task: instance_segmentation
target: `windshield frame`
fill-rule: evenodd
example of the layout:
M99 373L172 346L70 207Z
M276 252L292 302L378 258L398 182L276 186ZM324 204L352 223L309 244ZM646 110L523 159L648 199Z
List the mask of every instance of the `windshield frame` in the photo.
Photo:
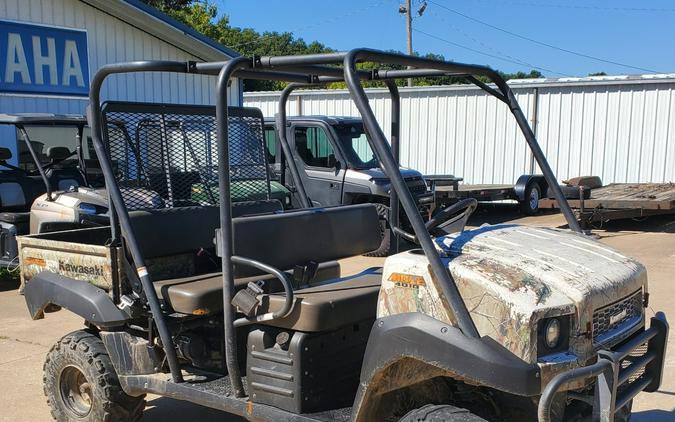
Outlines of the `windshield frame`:
M354 119L329 125L333 133L336 143L341 150L341 154L346 162L348 168L356 170L362 170L377 169L382 168L370 144L370 139L363 123L360 119ZM354 139L359 139L365 135L366 139L366 146L372 157L368 162L363 162L354 148L352 143ZM360 127L361 136L357 138L349 136L349 134L338 129L341 127ZM373 165L366 164L374 161ZM358 164L354 159L360 160Z

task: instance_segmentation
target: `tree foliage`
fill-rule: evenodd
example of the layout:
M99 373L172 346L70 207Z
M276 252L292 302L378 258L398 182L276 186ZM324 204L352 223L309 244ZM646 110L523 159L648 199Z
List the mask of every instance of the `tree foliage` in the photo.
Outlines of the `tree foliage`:
M142 0L157 8L214 40L246 56L293 55L333 52L334 50L317 41L307 43L301 38L297 38L290 32L267 31L260 33L251 28L241 28L231 26L227 15L218 16L217 7L207 1L187 0ZM412 83L416 86L445 85L468 82L463 78L447 76L430 78L414 78ZM244 91L278 90L283 89L285 83L277 81L267 81L245 80L244 85ZM523 72L509 73L498 72L503 78L507 79L539 78L543 76L539 71L532 70L528 73ZM405 69L402 65L377 65L373 63L359 63L358 67L365 70L377 68L384 69ZM424 57L434 59L446 60L442 55L427 53ZM363 84L369 87L384 86L381 82L367 82ZM345 83L331 83L328 88L345 88ZM406 84L406 80L400 80L396 83L401 86Z

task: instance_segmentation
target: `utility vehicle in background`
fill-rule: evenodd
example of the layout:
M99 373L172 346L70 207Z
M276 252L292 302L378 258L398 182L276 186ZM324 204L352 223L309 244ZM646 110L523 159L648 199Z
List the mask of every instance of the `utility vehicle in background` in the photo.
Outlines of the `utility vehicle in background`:
M285 139L292 156L305 189L313 207L360 204L367 203L375 204L380 220L382 240L378 249L367 253L370 256L387 256L393 252L391 229L388 222L391 185L370 146L361 119L351 117L303 116L288 118ZM282 147L274 121L268 118L265 122L265 133L266 153L276 179L283 185L288 185L291 190L296 192L295 201L300 206L301 201L293 184L293 177L285 160ZM429 189L421 173L412 169L400 168L400 172L415 200L422 216L428 221L435 209L434 192Z
M8 265L17 259L16 236L32 233L40 233L74 227L81 221L80 215L90 214L92 206L85 199L95 188L103 185L103 178L94 155L91 144L83 144L87 122L83 115L63 115L32 113L9 115L0 113L0 124L15 126L17 133L17 165L9 164L13 154L10 148L0 148L0 264Z
M63 337L49 352L44 366L45 392L54 417L60 420L137 420L143 413L145 394L156 394L197 403L257 421L527 421L628 420L634 395L659 389L669 327L662 312L648 319L647 273L643 265L583 234L509 86L490 68L357 48L347 53L233 59L216 63L151 61L104 65L92 79L89 114L96 149L111 200L110 226L24 237L20 239L26 302L32 318L42 318L46 310L62 307L83 317L86 327ZM242 149L251 133L262 143L263 118L260 110L228 107L228 86L232 77L284 80L301 84L345 80L369 135L368 142L390 182L391 231L420 247L388 257L382 268L365 268L357 274L341 275L334 260L369 252L381 243L377 208L371 203L313 208L294 160L286 161L304 209L236 215L230 192L241 170L230 165L250 153ZM400 98L393 79L445 75L462 77L507 104L569 224L570 231L502 224L465 230L465 223L477 204L473 198L457 202L424 221L399 167L398 145ZM139 153L122 155L113 151L111 121L131 128L150 114L161 120L195 121L218 171L218 206L186 204L176 195L155 209L141 209L121 192L124 187L151 184L137 169L157 167L157 160L168 160L168 168L182 169L184 155L167 153L181 143L168 142L167 131L138 134ZM169 72L217 75L215 114L204 108L101 102L100 89L109 75L129 72ZM384 81L391 92L393 128L390 144L378 124L360 81ZM142 153L155 137L167 138L165 154ZM358 61L409 68L405 70L358 70ZM398 225L398 206L404 211L411 232ZM176 179L192 180L189 171L176 170ZM259 162L245 170L260 176ZM285 113L278 113L279 127L286 127ZM115 157L126 158L114 168ZM492 80L489 86L474 76ZM217 133L212 143L205 134Z
M297 192L292 185L292 176L286 163L281 142L286 142L313 207L373 203L379 211L382 236L382 241L379 248L366 255L373 256L386 256L398 249L392 245L391 227L388 221L391 184L369 144L368 136L361 119L356 117L314 116L295 116L286 118L286 127L284 140L279 136L275 119L265 119L265 132L266 154L276 179L282 184ZM522 175L514 185L476 185L460 184L462 178L449 175L424 176L417 170L401 167L400 171L416 202L421 215L427 221L437 212L463 199L472 198L482 202L509 200L516 201L524 215L535 215L538 211L539 199L547 189L546 181L542 175ZM290 85L281 96L280 107L285 105L289 95L299 85ZM411 230L403 215L401 224L405 230ZM295 199L296 204L301 203L297 193Z

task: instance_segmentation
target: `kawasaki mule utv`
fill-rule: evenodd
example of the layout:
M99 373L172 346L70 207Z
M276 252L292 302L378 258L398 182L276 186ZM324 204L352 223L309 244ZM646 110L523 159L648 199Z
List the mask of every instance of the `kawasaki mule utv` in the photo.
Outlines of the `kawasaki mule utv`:
M234 59L220 63L137 62L103 66L91 84L89 117L112 205L111 227L52 233L44 242L54 242L51 257L31 259L41 270L26 282L26 301L32 318L42 318L47 305L61 306L83 317L87 328L64 336L49 352L45 365L45 392L56 420L136 420L143 411L145 394L152 393L189 401L258 421L421 421L628 420L634 395L659 389L669 328L662 312L647 320L647 275L643 265L583 235L509 86L490 68L361 49L345 53ZM372 203L236 217L231 203L232 157L240 153L241 137L253 132L262 139L263 120L259 109L228 108L227 87L232 77L273 79L305 83L345 80L369 134L369 143L392 184L390 221L396 235L418 244L419 248L390 256L383 266L344 277L331 261L371 251L380 242L377 211ZM474 200L460 201L425 223L398 169L399 95L393 79L444 75L463 77L508 106L563 211L571 231L500 224L465 231L464 224L476 205ZM121 195L121 188L139 177L136 168L157 159L138 153L122 171L111 166L110 121L135 121L145 109L124 103L101 103L100 88L109 75L130 72L170 72L218 75L216 113L212 115L188 107L153 111L160 119L203 120L216 128L219 207L166 202L163 208L129 211L133 202ZM384 81L391 94L393 127L388 144L360 81ZM357 70L360 61L406 66L408 70ZM290 170L303 203L311 204L291 159ZM399 202L409 221L412 233L397 226ZM110 276L104 283L91 284L98 266ZM90 264L78 264L77 259L91 249Z

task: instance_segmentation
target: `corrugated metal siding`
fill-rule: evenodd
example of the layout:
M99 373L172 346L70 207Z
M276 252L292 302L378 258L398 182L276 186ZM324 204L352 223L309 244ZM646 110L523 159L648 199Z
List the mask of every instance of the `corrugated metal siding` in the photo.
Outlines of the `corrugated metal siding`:
M85 3L77 0L2 0L0 4L0 18L25 22L83 29L87 30L89 53L89 65L91 76L102 66L109 63L139 60L162 59L186 61L198 59L190 54ZM102 98L129 101L142 101L199 104L215 104L215 77L206 76L169 74L146 74L112 76L103 86ZM29 112L84 113L86 99L8 95L0 93L0 110L4 113ZM232 104L239 104L239 83L233 83L229 93Z
M537 116L536 134L551 166L559 179L591 174L601 176L604 182L666 182L675 180L675 114L673 108L673 91L675 79L654 83L614 82L610 83L568 84L557 83L512 87L520 104L530 123ZM532 158L512 116L504 104L476 89L459 87L401 88L402 106L401 163L427 174L452 174L464 177L467 183L513 183L519 175L532 172ZM334 91L304 91L292 95L287 112L291 115L315 114L358 116L358 112L344 90ZM388 93L381 89L369 89L368 94L378 120L388 136L390 122ZM244 105L261 108L266 117L276 113L278 93L245 93Z

